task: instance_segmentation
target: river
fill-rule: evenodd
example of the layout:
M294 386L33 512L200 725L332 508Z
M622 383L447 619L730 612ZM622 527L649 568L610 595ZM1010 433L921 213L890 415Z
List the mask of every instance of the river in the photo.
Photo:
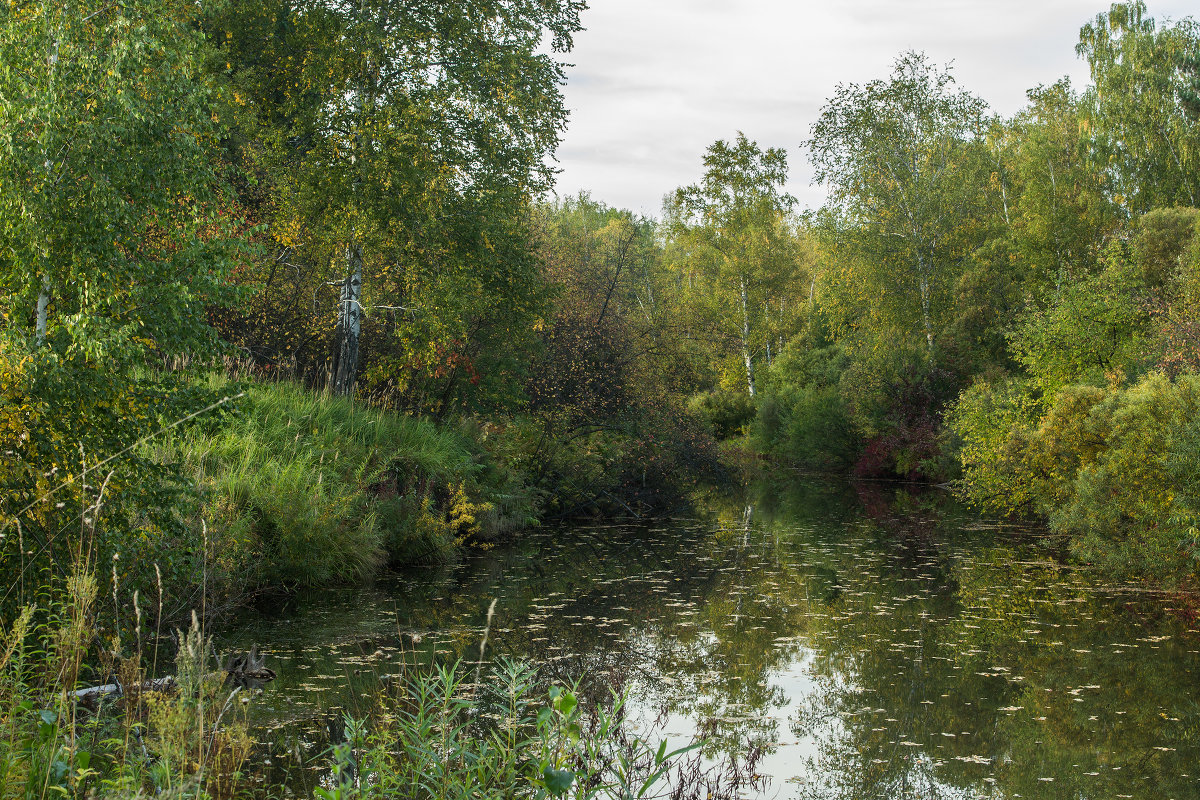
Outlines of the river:
M1037 532L983 521L935 495L910 495L893 487L779 482L757 487L744 499L715 499L693 516L637 525L595 523L537 529L506 545L471 553L457 564L409 571L365 589L304 595L273 611L258 613L218 637L218 650L259 645L279 674L252 707L261 747L255 768L306 793L342 713L365 715L382 677L434 660L477 659L489 604L496 600L486 655L523 657L537 663L545 679L564 683L582 677L585 698L624 690L639 719L660 721L653 735L681 743L703 729L711 759L760 751L759 780L747 796L814 798L1200 798L1200 634L1195 621L1164 596L1125 587L1103 587L1084 569L1065 566Z

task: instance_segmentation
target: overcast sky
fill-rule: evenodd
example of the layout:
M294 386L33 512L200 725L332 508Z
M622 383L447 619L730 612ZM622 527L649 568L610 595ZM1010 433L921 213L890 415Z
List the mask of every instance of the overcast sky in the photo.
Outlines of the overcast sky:
M1024 106L1026 89L1069 75L1078 88L1088 83L1087 68L1073 53L1080 27L1110 5L1104 0L592 0L570 60L565 96L572 118L559 150L558 195L567 196L586 188L597 200L657 217L664 193L699 179L704 151L716 139L732 139L740 129L761 146L787 148L792 177L788 190L806 207L819 207L825 195L820 187L810 185L811 169L800 145L838 83L860 83L887 76L895 56L908 49L924 51L938 64L951 63L960 86L984 98L995 112L1009 116ZM1161 21L1196 14L1195 0L1148 0L1149 12Z

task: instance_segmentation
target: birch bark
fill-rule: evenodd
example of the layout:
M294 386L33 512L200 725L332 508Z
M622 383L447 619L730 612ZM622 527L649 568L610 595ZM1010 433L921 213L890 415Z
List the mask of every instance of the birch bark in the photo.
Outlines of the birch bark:
M348 274L341 288L338 329L339 347L334 368L334 394L338 396L353 397L356 383L359 337L361 330L362 254L360 246L356 243L348 246L346 251Z
M749 397L753 398L756 394L755 375L750 346L750 326L748 290L744 276L740 282L740 300L742 316L741 337L742 352L745 365Z

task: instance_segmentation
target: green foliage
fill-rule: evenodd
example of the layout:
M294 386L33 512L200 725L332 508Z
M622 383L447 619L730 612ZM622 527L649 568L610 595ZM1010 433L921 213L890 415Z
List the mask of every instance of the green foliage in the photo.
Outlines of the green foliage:
M1176 208L1155 208L1138 219L1134 251L1135 259L1141 269L1143 282L1151 289L1160 289L1178 285L1185 275L1188 258L1191 253L1196 230L1200 223L1200 210L1193 208Z
M702 418L718 440L730 439L743 433L755 414L755 406L749 397L742 393L719 389L697 394L688 400L688 410Z
M1200 382L1191 374L1172 381L1157 372L1130 386L1068 386L1043 405L1033 402L1029 385L1014 381L973 387L958 403L950 422L963 441L964 493L977 504L1006 513L1034 511L1049 518L1051 529L1067 538L1076 553L1116 578L1148 578L1173 586L1189 586L1196 578L1198 507L1196 503L1196 419L1200 395Z
M949 417L963 468L962 493L982 507L1008 514L1032 514L1046 518L1079 556L1098 565L1106 575L1119 579L1145 578L1172 586L1188 586L1194 578L1194 506L1190 504L1186 445L1192 405L1195 323L1191 308L1196 210L1164 207L1141 216L1126 241L1108 243L1092 271L1074 271L1070 280L1047 292L1044 306L1031 306L1008 332L1013 357L1022 375L981 380L961 396Z
M510 402L523 380L521 355L544 299L527 219L530 199L550 186L550 158L565 124L562 54L570 49L583 4L577 1L493 0L457 4L389 1L363 4L231 2L213 5L203 24L217 48L211 67L225 74L241 105L229 158L253 172L240 197L268 227L269 254L238 275L239 282L262 284L264 291L256 303L222 315L222 331L266 364L295 363L311 379L324 381L331 351L339 371L341 330L335 330L339 283L358 269L363 293L350 304L363 314L361 381L373 392L387 392L396 406L441 415Z
M958 454L964 471L959 486L963 494L975 504L990 511L1011 514L1031 506L1030 485L1018 479L1019 453L1014 452L1018 442L1023 441L1036 420L1038 406L1028 382L1006 378L982 381L965 390L952 407L946 422L959 441Z
M547 512L554 516L598 512L639 515L675 502L682 491L713 471L714 459L712 438L684 408L685 398L694 392L699 368L695 341L686 336L678 320L680 287L664 261L655 226L649 221L581 196L538 208L539 246L546 283L554 290L549 317L538 324L538 351L529 371L526 389L529 404L511 426L524 443L524 469L547 498Z
M848 291L865 293L877 322L871 325L874 342L898 336L905 342L921 342L931 362L950 307L950 295L981 222L988 220L982 205L988 191L982 148L985 103L974 95L957 89L951 71L934 67L923 54L907 53L898 58L888 79L840 86L813 126L808 144L818 180L829 183L836 211L836 246L854 260L854 285Z
M610 208L583 194L556 205L538 208L539 248L546 284L555 291L549 318L539 324L539 354L529 374L526 390L532 412L561 414L577 425L602 425L622 419L641 396L650 397L671 391L670 376L661 369L670 360L674 343L662 331L664 280L652 223L624 211Z
M665 740L657 748L625 730L623 697L613 697L608 707L582 708L576 689L551 686L544 701L539 695L535 671L525 664L503 659L490 669L484 683L469 688L465 682L471 673L462 665L444 667L408 678L373 731L363 723L347 718L345 743L334 746L334 786L316 789L320 800L399 797L452 800L481 797L544 798L610 798L624 800L667 796L671 788L665 779L688 752L701 746L697 743L668 752Z
M1184 84L1180 91L1180 99L1186 111L1194 121L1200 118L1200 52L1181 54L1178 58L1178 64L1185 80Z
M0 178L0 318L33 341L40 299L48 303L47 333L108 369L142 359L149 348L172 354L212 343L203 309L219 295L231 253L226 234L232 223L213 167L219 102L211 81L201 73L202 39L195 27L195 7L173 0L153 0L133 6L116 3L87 14L78 9L37 2L13 2L0 22Z
M1189 88L1179 67L1180 59L1193 56L1200 44L1200 30L1190 17L1170 26L1159 26L1148 14L1143 0L1116 3L1081 29L1077 53L1087 59L1095 85L1086 98L1098 145L1105 156L1114 184L1114 201L1135 214L1142 214L1157 206L1200 205L1200 174L1196 161L1200 148L1200 129L1179 101Z
M960 376L976 375L1013 366L1006 333L1026 306L1024 292L1028 285L1020 280L1020 274L1014 268L1015 255L1010 243L997 239L978 249L955 286L952 316L940 343L941 360L945 368Z
M1104 434L1103 447L1076 473L1069 499L1050 514L1051 528L1072 538L1074 552L1118 578L1152 578L1166 586L1194 588L1200 572L1200 505L1196 505L1197 449L1197 421L1200 417L1200 379L1190 374L1173 382L1158 373L1122 391L1114 392L1093 410L1090 428Z
M1071 281L1095 272L1104 240L1117 228L1121 213L1112 196L1113 180L1102 163L1103 153L1097 151L1094 133L1087 121L1087 108L1066 79L1028 91L1029 106L1003 127L1001 160L1006 168L1002 191L1005 197L1006 244L1015 262L1010 265L1038 299L1061 292Z
M171 578L190 579L203 559L198 540L188 537L176 513L192 505L193 490L175 464L155 458L140 442L167 439L189 415L226 403L219 396L202 388L185 388L170 376L147 374L134 378L118 369L103 369L82 352L59 348L58 335L51 335L49 344L30 353L0 333L0 508L0 570L10 577L0 602L0 616L12 612L16 605L32 602L39 587L60 582L78 564L113 564L114 570L101 570L100 579L144 585L155 582L155 564Z
M1195 219L1195 226L1200 228L1200 222L1193 209L1170 209L1157 218L1157 224L1151 224L1156 212L1148 213L1141 224L1142 231L1138 251L1144 273L1164 275L1165 283L1158 289L1151 311L1153 320L1152 341L1149 349L1151 357L1157 357L1159 366L1170 375L1175 376L1185 372L1200 372L1200 287L1200 237L1195 236L1195 228L1190 233L1183 227L1189 217ZM1165 244L1157 244L1154 229L1160 226L1167 228Z
M1074 383L1101 383L1109 372L1135 372L1144 349L1141 339L1148 331L1149 314L1145 303L1146 291L1141 276L1122 246L1114 243L1105 254L1104 268L1100 273L1081 277L1064 287L1045 309L1033 309L1019 321L1012 334L1012 344L1016 359L1049 395L1062 386Z
M768 371L753 427L753 439L760 450L809 469L845 473L858 455L859 443L839 389L840 380L849 363L847 355L837 346L805 349L794 343L783 350Z
M74 564L119 561L111 577L145 582L156 561L174 560L185 574L193 568L194 543L181 541L173 511L186 503L179 473L142 455L135 445L209 405L216 397L179 388L178 381L148 366L174 354L205 352L215 341L205 319L206 306L230 297L222 283L238 250L229 238L237 224L226 205L214 158L221 103L211 81L202 74L202 37L197 33L194 4L155 0L134 5L112 4L85 13L79 8L35 2L11 3L0 20L0 360L5 422L0 431L0 567L14 579L0 606L9 606L20 594L65 575Z

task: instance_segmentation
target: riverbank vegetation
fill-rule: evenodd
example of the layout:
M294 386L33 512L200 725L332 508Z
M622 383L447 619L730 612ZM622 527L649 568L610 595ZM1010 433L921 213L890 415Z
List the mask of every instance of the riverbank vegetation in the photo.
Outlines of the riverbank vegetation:
M274 796L282 787L260 785L247 761L255 748L247 708L260 683L212 657L213 643L194 614L189 629L175 632L177 654L169 676L148 681L147 668L156 665L161 637L143 632L137 599L127 612L138 620L129 658L108 649L99 665L93 662L92 639L99 599L95 577L79 574L68 581L66 601L41 614L27 606L0 640L0 794L5 797L140 797L149 792L168 797ZM482 675L480 665L413 666L373 698L362 698L374 708L370 719L344 718L343 731L328 752L314 796L323 800L384 797L443 799L487 796L597 798L657 797L732 798L753 778L753 768L703 764L688 745L668 751L665 740L656 746L629 727L621 695L595 707L585 706L575 687L551 684L526 663L501 658ZM82 680L94 688L75 690Z
M659 221L610 207L586 194L553 200L551 159L567 119L560 85L584 3L506 0L466 3L195 3L155 0L94 11L16 0L0 19L0 568L6 578L0 613L14 654L39 625L43 668L73 635L72 669L38 677L60 700L84 663L99 664L149 618L159 627L263 593L365 581L390 565L444 559L543 521L590 515L645 516L677 509L697 483L725 474L721 456L740 450L824 474L951 483L982 510L1038 518L1103 576L1195 590L1200 550L1197 406L1200 401L1200 30L1193 19L1158 24L1139 0L1116 4L1081 29L1077 53L1090 64L1091 86L1060 81L1029 90L1026 108L1005 119L921 53L900 54L887 77L839 87L807 134L806 148L830 202L802 213L787 192L788 154L739 134L706 150L693 184L669 192ZM35 726L7 740L57 753L68 705L58 704L45 741ZM35 713L10 681L6 725ZM66 622L95 606L88 635ZM64 774L91 769L72 753Z
M13 611L47 585L60 590L76 563L130 590L165 580L176 616L194 604L235 602L259 590L364 580L388 564L447 558L466 542L483 543L544 519L610 512L640 515L675 506L691 484L718 468L712 441L683 405L691 383L667 317L670 276L661 268L654 224L587 200L553 206L536 202L552 176L545 164L566 118L558 85L582 5L510 1L467 10L435 3L358 9L224 3L203 10L165 0L139 9L108 8L86 18L38 3L19 4L4 18L0 46L16 60L2 87L14 135L5 141L0 210L5 292L2 311L3 567L17 577L3 604ZM62 63L44 53L87 53Z
M946 68L917 53L901 54L888 77L840 87L824 108L806 143L817 178L831 190L826 207L796 217L781 189L786 174L782 152L762 151L744 138L710 147L701 184L679 190L666 205L664 257L688 289L697 276L702 285L680 301L696 341L706 341L702 392L691 401L719 437L745 431L747 445L758 453L814 472L954 485L965 498L987 512L1041 520L1080 558L1111 580L1143 580L1186 591L1196 588L1200 507L1194 499L1195 471L1196 276L1200 273L1195 149L1200 141L1199 72L1200 31L1192 18L1160 25L1140 2L1115 4L1081 29L1077 52L1090 66L1093 85L1078 89L1065 80L1029 90L1027 107L1009 119L995 115ZM707 339L695 327L699 319L712 322Z
M1078 52L1090 65L1094 85L1079 91L1064 81L1030 90L1028 107L1009 120L990 115L981 100L957 86L952 74L917 55L902 56L887 79L841 88L812 130L809 145L819 177L832 187L831 204L810 221L821 248L810 325L785 349L753 427L761 447L818 468L835 462L864 477L938 481L953 479L964 497L990 512L1044 519L1075 554L1112 580L1145 580L1175 588L1196 588L1199 508L1194 499L1194 285L1200 260L1194 147L1200 136L1195 62L1200 33L1192 19L1158 25L1137 2L1117 4L1081 29Z

